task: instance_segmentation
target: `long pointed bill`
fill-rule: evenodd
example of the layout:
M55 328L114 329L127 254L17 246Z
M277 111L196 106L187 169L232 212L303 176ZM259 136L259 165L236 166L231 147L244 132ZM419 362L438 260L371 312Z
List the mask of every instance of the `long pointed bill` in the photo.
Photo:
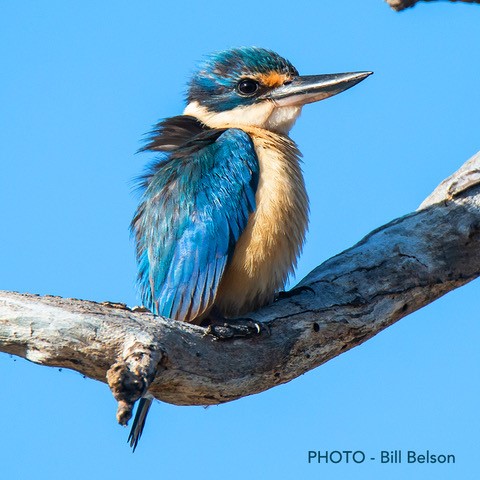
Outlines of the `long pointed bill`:
M354 72L352 73L330 74L321 75L301 76L296 77L289 83L278 87L264 97L272 100L279 106L300 106L328 98L344 91L352 87L372 74L374 72Z

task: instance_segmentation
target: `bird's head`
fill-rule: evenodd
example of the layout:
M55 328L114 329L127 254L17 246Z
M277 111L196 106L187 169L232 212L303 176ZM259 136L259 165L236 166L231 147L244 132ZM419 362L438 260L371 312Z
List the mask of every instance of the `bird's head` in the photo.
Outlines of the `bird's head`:
M262 128L285 134L290 130L305 104L321 100L337 94L353 86L373 72L361 72L336 74L301 76L291 63L274 52L262 48L252 47L232 49L216 53L209 57L190 81L187 99L187 106L183 114L194 116L208 126L214 128L250 126Z

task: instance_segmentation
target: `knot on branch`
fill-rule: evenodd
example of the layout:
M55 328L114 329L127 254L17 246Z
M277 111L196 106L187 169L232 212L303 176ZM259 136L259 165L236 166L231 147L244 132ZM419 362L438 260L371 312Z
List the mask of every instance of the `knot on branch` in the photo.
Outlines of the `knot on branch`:
M117 416L118 423L125 426L131 418L134 404L140 397L146 393L156 374L160 363L164 357L164 353L155 342L150 341L149 343L141 342L138 337L127 344L121 357L118 361L111 366L106 375L109 386L114 396L118 403Z

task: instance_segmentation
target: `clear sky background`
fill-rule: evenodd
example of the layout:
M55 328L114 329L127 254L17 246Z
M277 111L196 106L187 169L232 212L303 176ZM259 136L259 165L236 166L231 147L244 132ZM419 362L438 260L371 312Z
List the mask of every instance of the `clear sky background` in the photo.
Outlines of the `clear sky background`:
M304 155L304 171L311 202L310 228L295 280L299 280L319 263L355 243L374 228L415 209L434 187L480 149L479 121L480 101L480 5L425 3L399 14L380 0L265 1L256 3L219 1L204 2L27 0L2 2L0 17L0 289L136 304L134 248L127 229L138 199L132 192L132 180L152 157L147 154L135 155L143 135L159 119L181 113L186 81L203 54L233 46L256 45L273 49L292 61L302 74L373 70L376 74L344 94L307 107L291 133ZM134 455L126 444L128 431L115 424L116 404L107 386L70 371L38 366L4 354L0 355L2 424L0 439L0 478L11 479L189 479L351 479L480 479L479 474L480 325L478 319L479 283L475 281L394 325L371 340L291 382L263 393L213 408L179 407L157 402L151 410L144 435ZM357 465L308 465L308 450L364 450L370 457L394 448L456 455L456 465L382 465L375 461Z

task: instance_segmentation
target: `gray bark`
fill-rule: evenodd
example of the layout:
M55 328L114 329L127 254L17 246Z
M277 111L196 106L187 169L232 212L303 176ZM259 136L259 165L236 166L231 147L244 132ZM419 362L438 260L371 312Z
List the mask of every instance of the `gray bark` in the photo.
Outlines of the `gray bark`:
M406 9L412 7L421 1L429 2L434 1L440 1L438 0L385 0L395 11L401 11ZM480 0L447 0L452 2L475 3L480 3Z
M124 305L6 292L0 292L0 351L20 356L42 365L70 368L92 378L108 383L119 404L118 419L123 425L130 417L133 404L147 388L157 399L179 405L203 405L223 403L282 384L362 343L403 317L480 275L480 152L439 186L422 204L418 210L377 229L351 248L328 260L311 272L299 285L311 287L292 298L281 300L248 316L268 325L270 332L252 338L218 342L200 327L153 316L149 313L131 310Z

